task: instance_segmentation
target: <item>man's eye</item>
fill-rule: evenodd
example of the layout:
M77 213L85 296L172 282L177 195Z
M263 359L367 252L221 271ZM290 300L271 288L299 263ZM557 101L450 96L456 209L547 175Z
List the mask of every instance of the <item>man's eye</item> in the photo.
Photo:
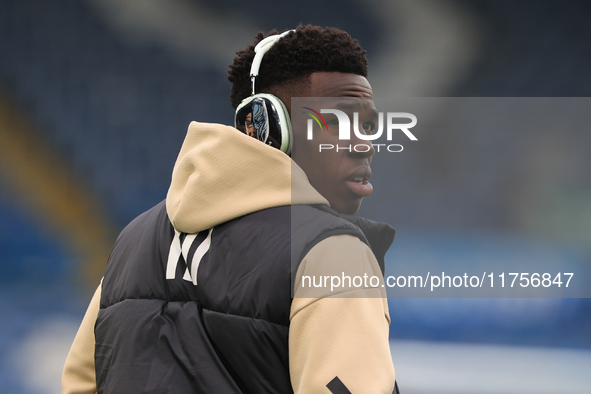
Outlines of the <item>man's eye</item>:
M363 124L363 130L368 134L374 134L375 132L376 125L372 122L367 122Z
M338 118L334 117L329 117L331 118L326 119L327 125L332 126L339 126L339 122Z

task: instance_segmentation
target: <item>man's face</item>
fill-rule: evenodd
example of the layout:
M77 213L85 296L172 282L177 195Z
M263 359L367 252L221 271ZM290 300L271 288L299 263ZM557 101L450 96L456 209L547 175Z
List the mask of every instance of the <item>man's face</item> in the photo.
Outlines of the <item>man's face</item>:
M294 147L291 157L306 173L312 186L329 201L331 207L340 213L354 214L359 210L362 199L372 193L373 188L369 180L371 173L370 165L372 157L375 152L370 142L357 138L351 129L351 140L339 140L337 116L327 114L323 115L328 123L328 130L315 132L313 140L307 140L306 127L298 116L292 112L292 119L294 119ZM339 109L340 105L343 111L349 114L349 119L353 122L352 111L359 113L359 130L369 130L377 115L371 87L367 79L359 75L334 72L314 72L310 78L309 97L335 97L330 100L332 108ZM367 152L348 151L343 149L319 150L319 144L329 144L343 146L366 144Z

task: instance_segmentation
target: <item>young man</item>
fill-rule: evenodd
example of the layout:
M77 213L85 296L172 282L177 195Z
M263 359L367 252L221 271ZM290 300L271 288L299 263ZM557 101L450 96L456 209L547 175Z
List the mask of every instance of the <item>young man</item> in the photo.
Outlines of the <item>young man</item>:
M323 289L317 295L305 292L300 278L317 274L327 268L352 267L352 271L380 275L380 263L394 236L391 228L347 215L356 213L363 198L371 193L371 145L365 153L344 150L321 156L299 128L294 131L292 157L228 126L192 122L179 154L166 200L137 218L122 232L112 252L104 278L92 300L66 362L63 378L63 393L294 393L392 393L396 382L388 344L389 317L386 300L376 288L349 288L336 296ZM291 112L291 97L354 97L373 109L373 95L367 79L365 51L346 33L337 29L302 26L278 40L265 56L260 69L257 90L277 96ZM251 94L249 70L254 57L254 45L239 53L230 69L231 101L234 107ZM336 139L334 132L321 135L324 140Z

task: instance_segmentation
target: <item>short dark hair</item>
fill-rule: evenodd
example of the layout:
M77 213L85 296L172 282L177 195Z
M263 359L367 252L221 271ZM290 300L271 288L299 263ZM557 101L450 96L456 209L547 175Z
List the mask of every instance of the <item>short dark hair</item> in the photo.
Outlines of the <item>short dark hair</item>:
M308 77L313 73L320 71L350 73L367 77L367 66L366 51L362 49L357 40L352 38L348 33L336 28L325 28L309 25L299 25L295 31L282 38L269 51L263 59L256 83L257 93L262 92L271 87L291 84ZM256 37L255 42L244 50L238 52L228 72L228 79L232 84L230 99L232 105L235 109L243 99L251 95L250 69L254 56L254 48L264 37L279 33L274 30L265 35L260 31Z

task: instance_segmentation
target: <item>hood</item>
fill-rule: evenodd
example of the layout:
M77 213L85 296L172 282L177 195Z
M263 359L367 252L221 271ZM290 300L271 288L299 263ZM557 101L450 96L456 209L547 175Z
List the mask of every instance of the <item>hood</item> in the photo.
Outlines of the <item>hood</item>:
M167 195L166 206L169 219L178 231L186 233L196 233L241 216L264 209L278 206L302 204L323 204L328 205L328 201L311 186L303 170L284 153L244 134L232 127L216 124L192 122L189 128L173 170L172 181Z

